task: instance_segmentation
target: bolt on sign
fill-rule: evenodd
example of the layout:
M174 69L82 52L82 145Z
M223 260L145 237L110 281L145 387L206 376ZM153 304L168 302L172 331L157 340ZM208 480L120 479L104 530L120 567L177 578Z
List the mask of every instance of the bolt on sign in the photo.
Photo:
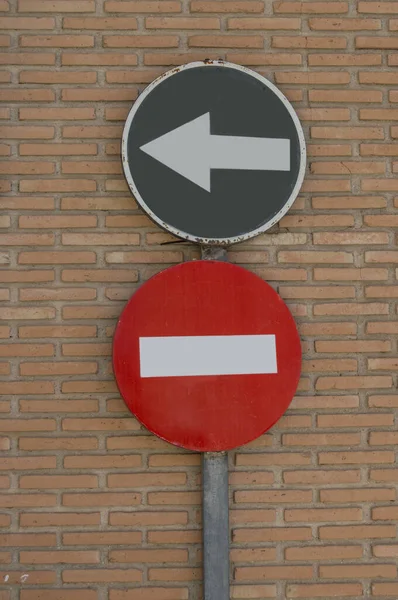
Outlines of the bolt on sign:
M270 428L288 408L298 385L301 366L301 345L294 320L281 298L266 282L243 268L218 260L201 260L180 264L155 275L133 295L120 317L114 337L113 358L115 376L121 394L129 409L147 429L168 442L203 454L204 600L229 600L228 468L226 451L254 440ZM281 92L262 76L243 67L219 61L194 62L172 70L151 83L134 104L127 118L122 138L122 161L127 182L137 201L154 222L175 235L208 247L219 247L248 239L270 228L288 211L298 194L304 177L306 156L304 136L296 113ZM216 256L217 248L206 254Z

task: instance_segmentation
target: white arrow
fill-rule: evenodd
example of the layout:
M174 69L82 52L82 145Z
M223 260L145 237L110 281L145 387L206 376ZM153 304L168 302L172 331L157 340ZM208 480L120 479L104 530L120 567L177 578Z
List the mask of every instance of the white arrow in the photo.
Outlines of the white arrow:
M141 150L192 182L209 192L211 191L211 180L210 175L211 169L257 170L264 171L290 171L290 139L211 135L210 130L210 112L180 126L173 130L140 147Z

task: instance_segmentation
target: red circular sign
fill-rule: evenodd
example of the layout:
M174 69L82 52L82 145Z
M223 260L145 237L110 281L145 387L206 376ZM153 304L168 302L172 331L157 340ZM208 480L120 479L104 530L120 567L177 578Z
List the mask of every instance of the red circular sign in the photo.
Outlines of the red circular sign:
M113 355L114 371L120 392L128 407L146 428L161 438L173 444L195 451L222 451L242 445L253 440L269 429L287 409L296 390L300 374L301 358L300 341L294 321L287 307L277 293L259 277L235 265L214 261L191 261L168 269L150 279L131 298L121 316L115 332Z

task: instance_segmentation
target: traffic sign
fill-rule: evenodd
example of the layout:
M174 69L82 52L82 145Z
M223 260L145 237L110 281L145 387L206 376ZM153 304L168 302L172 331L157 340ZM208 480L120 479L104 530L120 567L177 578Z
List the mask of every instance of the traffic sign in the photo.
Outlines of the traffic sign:
M119 320L114 337L113 358L115 376L121 394L130 410L151 432L173 444L196 451L221 451L242 445L256 438L270 428L286 410L296 390L300 374L301 358L300 342L294 321L287 307L277 293L259 277L240 267L223 262L202 260L184 263L165 270L150 279L130 299Z
M122 159L125 175L130 188L140 205L156 223L179 237L204 244L229 244L247 239L270 228L284 215L294 202L303 181L305 169L305 142L301 126L295 111L280 90L261 75L243 67L220 61L193 62L167 72L149 85L135 102L126 120L122 143Z

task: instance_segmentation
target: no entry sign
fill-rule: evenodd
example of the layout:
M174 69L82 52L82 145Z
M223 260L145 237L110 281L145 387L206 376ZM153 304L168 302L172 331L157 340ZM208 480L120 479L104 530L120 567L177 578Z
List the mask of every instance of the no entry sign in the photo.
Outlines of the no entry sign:
M305 142L301 126L295 111L282 93L269 81L257 73L243 67L219 61L207 61L188 64L170 71L157 79L145 89L133 106L126 121L122 143L122 158L125 175L131 190L141 206L156 223L176 235L198 243L226 245L249 238L271 227L285 214L296 198L303 180L305 168Z
M221 451L245 444L269 429L286 410L296 390L300 374L301 358L300 342L294 321L287 307L275 291L259 277L237 266L217 261L192 261L170 268L153 277L135 293L122 313L115 332L113 358L115 376L122 396L129 408L148 429L170 443L196 451Z

